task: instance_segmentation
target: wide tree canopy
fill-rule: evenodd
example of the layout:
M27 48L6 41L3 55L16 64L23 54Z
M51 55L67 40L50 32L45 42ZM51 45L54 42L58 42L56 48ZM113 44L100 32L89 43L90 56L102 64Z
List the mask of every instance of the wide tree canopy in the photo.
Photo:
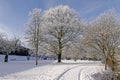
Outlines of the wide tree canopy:
M61 62L61 59L62 49L66 46L72 43L70 42L76 39L76 38L79 34L81 30L81 25L82 21L79 17L75 11L75 10L72 9L67 6L63 6L61 5L50 9L46 11L43 17L44 17L45 24L46 28L47 35L46 37L46 41L50 46L54 53L57 54L58 58L58 62Z

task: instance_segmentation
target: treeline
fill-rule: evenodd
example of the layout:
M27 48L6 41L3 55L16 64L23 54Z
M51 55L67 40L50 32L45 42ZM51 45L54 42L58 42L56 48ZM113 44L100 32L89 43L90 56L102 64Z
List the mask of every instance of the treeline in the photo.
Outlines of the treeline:
M22 47L18 50L10 52L9 56L10 55L15 55L22 56L26 56L30 55L29 52L30 49L26 48L22 46L20 46ZM0 54L4 55L5 53L1 51Z

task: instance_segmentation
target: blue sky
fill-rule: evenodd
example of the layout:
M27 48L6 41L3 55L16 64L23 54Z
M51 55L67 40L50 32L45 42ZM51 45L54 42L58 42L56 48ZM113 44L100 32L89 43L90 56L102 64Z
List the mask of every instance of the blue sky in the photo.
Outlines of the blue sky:
M0 32L6 32L10 35L14 34L18 36L20 36L24 35L24 33L25 25L23 25L27 22L28 18L28 15L29 11L33 10L35 8L41 8L43 11L49 9L51 7L53 7L59 5L67 5L71 8L75 9L78 13L83 19L90 19L90 18L98 16L99 14L108 10L109 9L114 8L119 15L120 13L120 0L0 0Z

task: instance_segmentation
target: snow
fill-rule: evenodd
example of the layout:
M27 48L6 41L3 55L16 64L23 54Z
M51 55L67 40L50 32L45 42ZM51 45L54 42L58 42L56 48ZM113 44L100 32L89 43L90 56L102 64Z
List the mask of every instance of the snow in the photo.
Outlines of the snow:
M8 57L8 61L27 61L27 56L21 56L9 55ZM4 60L4 56L6 55L0 55L0 62L3 62ZM30 55L30 60L35 60L35 57L31 56Z
M15 60L17 61L11 61L7 63L1 62L0 63L0 80L106 80L108 79L103 79L105 72L103 65L100 61L83 61L79 60L75 62L76 61L70 60L62 60L62 63L57 63L57 61L49 60L39 60L39 65L37 66L35 66L35 61L33 60L29 60L31 61L24 60L24 57L18 57L16 58L21 58L21 62L19 59L19 61ZM13 57L15 57L14 55ZM109 78L108 80L110 80ZM11 57L12 59L12 56Z

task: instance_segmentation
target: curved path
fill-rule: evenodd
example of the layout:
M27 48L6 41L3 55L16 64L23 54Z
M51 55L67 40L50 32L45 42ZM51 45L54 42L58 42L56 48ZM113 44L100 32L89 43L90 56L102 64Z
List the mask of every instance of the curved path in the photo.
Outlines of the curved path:
M79 66L75 66L71 68L70 68L65 71L59 76L58 77L56 80L80 80L80 77L82 69L86 67L84 66L83 66L77 65Z

